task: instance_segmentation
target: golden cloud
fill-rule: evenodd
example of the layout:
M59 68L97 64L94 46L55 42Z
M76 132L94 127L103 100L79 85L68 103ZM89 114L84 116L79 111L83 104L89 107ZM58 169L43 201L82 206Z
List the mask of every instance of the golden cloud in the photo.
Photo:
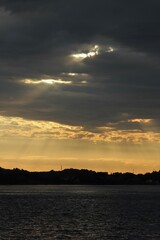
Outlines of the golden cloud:
M3 137L9 138L17 136L18 137L33 138L37 138L41 140L48 139L75 139L91 141L96 143L96 142L121 143L129 143L140 144L146 142L153 142L160 143L160 133L156 133L151 131L144 132L140 130L117 130L111 127L99 127L97 132L93 132L85 129L81 126L73 126L46 121L25 120L25 119L17 117L12 117L0 116L0 136Z

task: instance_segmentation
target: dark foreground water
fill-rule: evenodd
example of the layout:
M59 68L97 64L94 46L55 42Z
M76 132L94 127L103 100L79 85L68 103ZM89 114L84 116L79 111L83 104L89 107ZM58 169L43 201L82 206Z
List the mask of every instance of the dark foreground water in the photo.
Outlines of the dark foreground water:
M57 239L62 240L73 239L77 240L81 239L86 240L102 239L111 240L142 240L140 239L148 240L160 240L160 186L0 186L0 240L30 240L35 239L50 240Z

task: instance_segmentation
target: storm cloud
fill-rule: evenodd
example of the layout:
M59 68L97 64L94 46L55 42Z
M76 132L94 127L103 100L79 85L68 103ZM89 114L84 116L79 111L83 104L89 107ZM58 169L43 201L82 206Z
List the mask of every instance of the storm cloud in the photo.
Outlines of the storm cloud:
M43 120L84 127L93 131L98 127L107 125L119 129L141 129L141 124L130 119L152 119L156 127L156 131L159 131L160 100L159 96L160 84L160 29L160 18L159 14L160 4L159 0L137 0L131 1L103 0L99 1L95 0L68 0L48 0L44 1L38 0L0 0L0 114L6 116L13 116L36 120Z

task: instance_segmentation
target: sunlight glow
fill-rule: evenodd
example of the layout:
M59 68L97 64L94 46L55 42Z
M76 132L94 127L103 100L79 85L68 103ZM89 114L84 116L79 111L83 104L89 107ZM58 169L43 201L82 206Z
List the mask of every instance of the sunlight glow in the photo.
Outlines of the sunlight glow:
M134 168L138 172L144 172L159 169L159 155L160 133L150 131L146 132L138 130L118 130L112 127L102 126L95 129L97 131L90 131L90 129L85 129L81 126L72 126L48 121L28 120L18 117L1 116L0 117L0 166L8 168L18 167L23 169L42 170L58 169L60 162L66 168L85 168L99 170L101 171L105 169L112 171L129 171Z
M21 81L26 84L47 84L51 85L58 84L72 84L72 81L65 81L61 79L45 79L37 80L29 79L25 79Z
M114 52L114 47L113 49L110 45L110 48L109 46L106 52L110 53L113 52Z
M75 53L71 55L74 58L79 61L83 61L81 60L88 58L92 58L98 55L106 52L107 53L112 53L116 50L114 48L110 46L106 48L107 47L102 46L100 47L99 45L95 45L95 46L86 50L78 51L78 53Z
M67 72L69 73L64 72L63 74L62 72L62 75L67 76L74 77L78 76L79 77L89 77L89 74L85 73L81 73L71 72Z
M153 120L151 119L131 119L129 120L128 121L128 122L137 123L149 123Z
M88 82L84 80L85 81L81 81L82 84L86 84Z
M73 72L66 74L69 76L76 76L80 74L76 73L71 73Z
M84 60L82 59L94 57L99 54L99 47L100 46L96 45L88 51L85 52L87 53L83 52L77 53L72 55L72 57L76 58L77 59Z

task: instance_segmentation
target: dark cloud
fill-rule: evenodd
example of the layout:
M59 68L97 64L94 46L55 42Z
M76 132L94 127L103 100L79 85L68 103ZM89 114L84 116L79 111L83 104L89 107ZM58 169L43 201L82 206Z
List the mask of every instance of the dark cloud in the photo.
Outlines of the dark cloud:
M30 0L0 0L0 82L0 111L9 116L18 116L26 118L47 120L76 125L81 125L94 131L95 127L112 123L117 123L117 129L126 128L137 129L137 123L127 123L128 119L140 118L159 119L159 113L160 101L159 96L160 80L160 49L159 45L160 37L159 27L160 23L159 11L160 3L156 0L126 1L105 0L97 1L71 0L67 1L61 0L48 1ZM72 84L57 84L53 85L35 84L31 85L22 83L21 80L30 79L34 81L47 78L58 79L65 81L72 81ZM71 54L91 51L95 45L99 45L99 55L85 58L81 61L73 60ZM74 76L66 74L70 72L80 74ZM112 47L115 51L110 51Z

